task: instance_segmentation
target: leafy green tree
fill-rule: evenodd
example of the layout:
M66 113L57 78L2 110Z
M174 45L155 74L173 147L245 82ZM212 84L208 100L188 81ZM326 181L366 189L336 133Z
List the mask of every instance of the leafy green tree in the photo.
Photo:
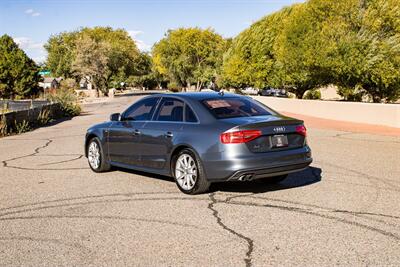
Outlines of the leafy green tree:
M103 41L96 40L89 36L84 35L76 41L76 44L79 48L76 53L75 58L72 64L72 70L75 71L78 76L83 77L90 77L90 80L94 86L95 89L107 93L107 89L106 85L110 70L108 65L109 61L109 57L107 55L110 49L110 45Z
M357 25L352 33L355 37L352 42L355 53L359 55L359 60L360 64L355 65L355 61L348 62L354 71L349 72L350 79L344 81L342 84L349 87L360 87L371 97L374 102L379 102L384 101L391 102L399 99L400 95L400 2L395 0L364 0L359 2L359 7ZM349 52L342 57L344 58L349 57Z
M46 66L51 70L51 75L56 77L60 77L69 78L73 76L72 63L74 59L76 50L76 45L75 43L78 38L79 33L76 31L71 32L64 32L56 35L52 35L44 46L48 54L46 62Z
M140 55L138 67L139 66L141 67L137 71L136 75L132 75L128 77L127 81L131 86L148 88L149 89L153 89L161 85L164 81L164 76L157 72L154 66L152 57L147 53L141 53Z
M306 67L319 84L336 83L340 88L339 93L344 93L345 98L352 99L360 99L362 94L369 95L374 102L393 101L399 98L400 78L400 62L399 31L400 5L399 1L367 0L330 1L314 0L309 2L304 6L313 27L311 38L304 34L306 42L313 42L313 46L308 47L307 52L314 55L314 61Z
M172 81L183 87L190 87L191 84L196 84L197 90L217 76L222 63L222 58L225 47L225 40L211 29L189 28L180 28L180 29L168 31L165 38L164 38L154 45L152 52L155 69L159 74L166 75Z
M330 19L331 14L335 9L331 7L341 1L330 2L326 1L326 9L318 9L311 1L304 4L294 6L290 15L285 21L283 25L283 29L277 39L276 56L277 61L282 68L281 83L295 93L297 98L302 98L304 93L308 90L331 83L333 81L329 66L336 56L332 51L336 49L335 44L326 39L330 32L329 26L326 22Z
M99 79L97 86L101 86L103 88L97 88L105 91L108 87L112 87L117 81L122 82L132 75L138 75L142 73L143 65L142 55L138 49L134 41L124 29L113 29L110 27L95 27L93 28L83 28L78 31L68 32L64 32L50 37L45 47L48 53L48 56L46 64L54 76L61 76L65 78L73 77L78 78L83 73L81 68L78 69L72 65L77 62L77 56L82 57L85 51L80 45L83 40L93 40L92 45L98 44L102 47L107 46L107 49L101 49L101 56L97 51L96 53L103 60L107 60L107 71L102 76L101 83Z
M95 27L93 28L83 28L79 35L88 36L97 42L105 42L109 47L106 56L109 59L107 64L109 71L106 81L107 87L118 76L119 79L123 78L124 80L131 75L137 75L141 73L143 61L142 56L134 41L124 29L117 29L115 30L110 27Z
M277 36L282 30L283 23L290 14L293 8L285 8L280 11L263 18L238 35L232 42L230 47L224 56L222 75L223 82L225 86L231 86L237 88L248 86L253 86L261 88L269 86L281 86L281 68L276 59Z
M38 68L34 61L27 56L18 46L9 35L4 35L0 37L0 98L15 98L16 96L23 98L35 95L38 91L38 82L40 81L40 77L38 74Z
M298 98L302 98L305 91L329 84L337 84L340 92L346 99L361 99L363 95L369 95L374 102L385 101L389 102L394 101L400 97L400 45L400 18L400 2L396 0L339 0L335 1L317 0L310 0L301 4L297 4L265 17L252 25L233 40L232 46L224 56L223 79L228 86L241 87L249 85L259 87L271 86L284 87L295 93Z

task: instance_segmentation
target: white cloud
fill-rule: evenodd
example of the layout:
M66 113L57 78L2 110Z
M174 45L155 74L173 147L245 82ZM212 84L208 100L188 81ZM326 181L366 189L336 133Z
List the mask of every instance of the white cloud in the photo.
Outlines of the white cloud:
M42 14L32 9L26 9L24 13L33 17L36 17L41 15Z
M138 30L132 30L128 31L129 36L134 40L139 50L144 51L149 51L151 47L151 46L147 44L142 40L138 39L137 36L141 35L145 32Z
M35 42L30 38L26 37L16 37L12 39L18 44L21 49L36 49L43 48L43 43Z
M16 43L17 43L19 47L25 51L35 62L42 62L45 60L46 56L46 52L43 46L43 43L39 42L35 42L35 41L28 37L15 37L13 38L15 42Z
M139 35L143 34L145 32L138 30L131 30L127 32L129 33L128 34L133 38L135 38Z

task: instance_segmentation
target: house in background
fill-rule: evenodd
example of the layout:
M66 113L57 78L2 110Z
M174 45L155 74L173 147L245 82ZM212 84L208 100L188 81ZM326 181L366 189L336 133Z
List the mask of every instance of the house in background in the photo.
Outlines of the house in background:
M43 90L59 89L58 88L60 87L60 83L62 80L62 78L44 77L43 81L41 82L39 82L39 87L43 88Z
M85 89L90 90L94 87L92 87L92 83L90 82L90 78L91 77L87 76L81 79L79 83L80 89Z

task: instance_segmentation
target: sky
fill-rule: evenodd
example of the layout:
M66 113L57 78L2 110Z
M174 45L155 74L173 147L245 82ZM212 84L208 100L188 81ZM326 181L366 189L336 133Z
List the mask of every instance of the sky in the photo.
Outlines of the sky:
M191 27L212 28L224 37L233 37L264 16L296 2L304 2L300 0L175 0L65 0L0 0L0 35L7 34L11 36L27 54L37 62L43 62L46 58L46 53L43 46L51 35L66 31L76 30L82 27L107 26L126 29L136 43L141 51L150 51L153 44L162 38L167 30L182 27Z

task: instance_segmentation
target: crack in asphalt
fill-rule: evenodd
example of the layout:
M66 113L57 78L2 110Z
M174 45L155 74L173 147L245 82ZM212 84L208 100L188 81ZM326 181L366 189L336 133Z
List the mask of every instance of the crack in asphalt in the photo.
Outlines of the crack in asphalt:
M50 144L54 142L54 139L31 139L34 140L46 141L47 142L43 145L35 148L33 153L8 159L2 161L2 167L6 168L10 168L22 170L48 171L51 170L51 171L55 170L59 171L60 170L77 170L88 169L86 168L73 167L69 168L33 168L17 166L10 165L9 163L16 160L25 158L29 157L40 156L50 156L48 155L38 155L42 149L43 149L47 148ZM50 155L53 156L76 156L78 157L72 159L55 162L43 164L38 165L42 166L53 165L63 163L70 162L81 159L84 156L81 154L59 154L57 155ZM16 139L11 139L14 140Z
M250 202L230 202L229 204L235 205L239 205L259 207L273 208L288 211L307 214L310 215L327 219L333 220L350 225L355 226L379 233L385 236L390 237L398 241L400 241L400 236L398 236L398 235L381 229L367 225L361 223L349 221L345 219L327 215L317 213L317 212L310 210L294 207L266 204L258 204Z
M231 227L227 226L215 204L236 205L251 207L257 207L277 209L332 220L378 233L396 240L400 241L400 236L394 233L365 224L330 215L340 213L352 215L366 215L384 217L395 219L400 219L400 217L378 213L353 211L321 207L316 205L270 198L264 198L255 193L230 196L223 200L216 200L217 193L208 194L209 201L207 207L211 212L217 223L221 228L229 234L237 237L247 245L246 255L243 259L246 266L250 267L253 263L254 240L251 238L240 233ZM196 225L182 223L163 220L143 218L105 215L83 216L85 215L47 215L19 216L9 217L7 216L49 209L68 207L76 207L95 204L142 201L165 201L169 200L196 201L207 201L208 199L189 197L162 197L140 198L129 198L135 195L158 194L174 194L174 192L136 192L138 193L116 194L110 194L59 199L39 202L0 209L0 220L1 221L39 219L94 219L127 220L165 224L209 230L209 228L202 228ZM34 153L2 161L3 167L27 170L77 170L88 168L82 168L40 169L19 167L10 165L9 163L18 159L34 156L39 156L40 151L44 149L54 142L55 138L49 139L40 139L47 142L45 144L34 149ZM269 203L263 204L259 204L252 202L234 201L234 199L245 197L257 199L263 199L269 201L279 201L288 205L276 205ZM394 186L385 179L372 176L350 169L346 169L340 166L340 168L354 173L367 179L384 180L388 185ZM81 159L84 155L74 154L76 158L50 163L41 164L40 166L59 164L73 161ZM111 197L127 197L127 199L108 199L89 201L92 199ZM318 179L317 169L311 169L312 175ZM347 139L341 136L353 134L354 133L347 133L334 136L338 138ZM81 202L58 204L63 201L73 201L75 200ZM1 213L1 211L6 211L20 208L26 208L25 209ZM50 242L58 242L59 240L38 240L37 241ZM25 237L21 237L21 240L30 240L35 241L33 238ZM290 206L291 205L302 205L309 208ZM54 156L66 156L67 154L62 155L51 155ZM55 205L46 205L54 203L59 203ZM34 208L27 208L26 207L38 206ZM314 210L316 209L322 209L322 211ZM376 180L372 183L376 184ZM363 217L359 218L371 219Z
M341 166L332 163L330 162L322 161L320 162L326 165L329 165L333 167L342 169L358 175L358 177L369 179L373 179L381 182L389 186L394 187L398 190L400 190L400 189L399 185L396 185L391 182L398 182L398 181L387 179L385 179L374 176L364 173L360 171L355 170Z
M0 221L28 220L39 219L84 219L117 220L123 220L130 221L147 222L154 223L167 224L175 226L192 228L196 229L209 230L206 228L197 226L197 225L188 224L165 220L151 219L135 217L114 216L104 215L95 216L95 215L91 216L79 215L47 215L43 216L24 216L0 218Z
M42 139L48 141L42 146L40 146L35 148L33 153L22 156L16 157L10 159L4 160L2 161L3 167L7 168L6 167L12 168L15 166L9 166L8 163L15 160L24 158L32 156L34 156L40 152L40 150L45 148L49 146L53 141L52 139Z
M45 204L55 203L60 202L77 200L94 199L96 198L113 197L121 196L126 197L131 197L135 195L145 195L166 194L176 194L176 192L168 192L162 191L160 192L140 192L124 193L106 194L98 195L94 195L79 197L75 197L58 199L45 201L37 202L21 205L4 208L0 208L0 212L6 210L22 208L31 206L35 206Z
M188 201L205 201L208 199L192 197L162 197L140 198L129 198L135 195L175 194L175 192L137 192L133 193L109 194L60 199L33 203L0 209L0 211L23 208L30 206L35 206L66 201L81 200L80 202L51 205L0 213L0 221L39 219L61 219L65 218L80 219L99 219L122 220L128 220L166 224L186 227L199 228L197 225L186 224L164 220L151 219L145 218L129 217L105 215L86 216L82 215L45 215L19 216L9 217L7 216L18 214L48 209L67 207L76 207L95 204L143 201L165 201L169 200ZM211 211L219 226L230 234L232 234L246 242L247 246L246 256L243 260L247 266L252 266L252 254L254 250L254 240L249 237L242 234L225 224L220 214L214 205L218 203L229 205L238 205L252 207L257 207L270 208L314 216L335 221L362 228L381 234L399 241L400 237L396 234L368 225L329 215L319 213L315 210L289 206L285 205L263 204L259 204L252 202L236 201L232 201L232 199L243 197L272 201L277 201L289 204L294 204L308 206L311 208L325 209L323 212L340 213L350 214L354 215L359 213L374 216L388 217L394 219L400 219L400 217L383 214L358 212L343 210L325 208L320 206L291 201L287 201L279 199L264 198L255 194L248 194L228 197L224 200L219 200L215 199L216 193L212 193L208 196L210 201L207 207ZM86 199L94 199L103 197L128 197L128 199L109 199L92 201L81 201ZM203 229L210 229L208 228L200 228Z
M368 194L369 201L368 201L363 205L359 207L359 210L369 210L377 204L379 199L380 198L382 193L381 191L383 190L378 182L378 181L383 178L380 178L365 174L356 170L355 170L341 166L341 169L348 171L346 172L351 172L353 173L355 177L361 177L366 179L370 184L370 188L371 188L375 191L375 195L373 199L372 198L372 194ZM388 186L391 183L387 183ZM349 175L347 174L346 174L344 175ZM331 166L333 165L332 163Z
M1 217L5 217L5 216L23 213L36 211L50 209L54 208L69 207L82 206L94 204L111 203L121 203L125 202L144 201L149 201L170 200L190 200L205 201L205 199L184 197L160 197L156 198L140 198L113 200L104 200L92 201L80 202L72 203L57 205L50 205L42 207L33 208L7 212L1 213L0 213L0 220L4 220Z
M352 211L340 209L336 209L324 207L312 204L307 204L299 202L293 201L289 201L280 199L264 197L251 195L243 196L245 197L253 198L255 199L259 199L277 202L283 202L281 203L300 205L308 207L322 209L330 212L339 213L345 213L353 215L367 215L385 217L393 219L400 219L400 216L389 215L385 214L368 212L356 211Z
M214 206L217 203L224 203L228 204L224 201L217 201L215 198L215 193L208 194L211 201L208 205L208 209L210 209L211 210L213 215L217 221L218 225L222 227L225 230L243 240L247 243L247 249L246 256L244 259L245 265L248 267L252 266L252 253L254 249L254 241L250 238L244 235L237 232L223 223L218 211Z

